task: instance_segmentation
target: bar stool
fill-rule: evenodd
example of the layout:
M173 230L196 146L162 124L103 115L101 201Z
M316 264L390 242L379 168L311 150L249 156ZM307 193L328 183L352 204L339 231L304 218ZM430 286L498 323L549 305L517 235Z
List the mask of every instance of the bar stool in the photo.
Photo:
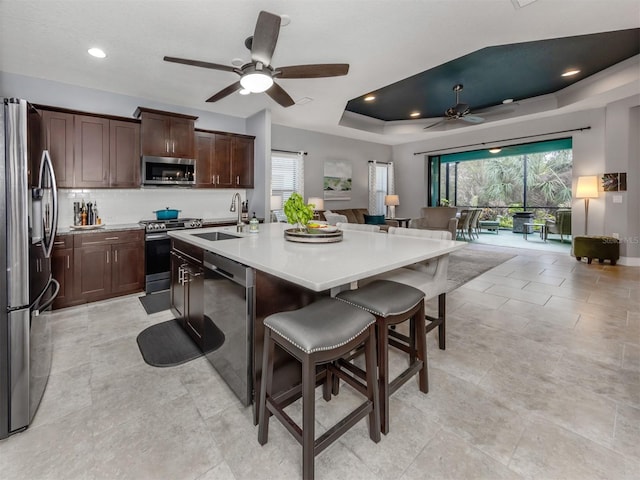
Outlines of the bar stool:
M269 417L273 414L303 447L303 479L314 479L314 458L361 419L369 415L369 437L376 443L380 441L380 424L375 353L375 317L363 310L331 298L324 298L298 310L273 314L264 319L265 331L261 388L259 403L259 424L258 441L263 446L268 440ZM323 388L324 400L331 400L329 379L335 375L344 380L366 396L366 401L317 439L314 432L315 408L316 366L334 361L364 345L366 369L366 383L365 387L348 372L331 365L332 375L325 377ZM302 396L303 410L302 429L284 411L284 402L273 396L272 385L274 362L274 349L277 344L302 363Z
M389 430L389 397L416 373L418 376L420 392L428 393L428 380L425 327L424 292L411 286L387 280L377 280L360 288L339 293L336 298L370 312L375 316L376 322L378 368L382 433L387 434ZM409 365L407 369L390 382L389 375L389 363L388 350L389 344L409 354ZM410 320L410 333L408 346L389 337L389 327L406 321ZM339 361L343 368L349 368L345 361ZM334 384L333 392L337 394L337 385Z

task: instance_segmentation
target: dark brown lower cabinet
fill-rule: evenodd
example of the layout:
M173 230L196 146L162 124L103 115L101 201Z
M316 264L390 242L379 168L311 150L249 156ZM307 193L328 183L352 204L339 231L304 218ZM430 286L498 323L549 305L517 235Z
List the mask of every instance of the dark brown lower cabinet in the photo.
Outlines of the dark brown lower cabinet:
M85 233L57 237L52 256L52 267L53 275L60 284L60 292L54 303L54 308L61 308L109 298L121 295L138 292L144 290L144 233L140 231L113 231L100 233Z
M62 236L57 236L55 240L51 258L51 268L53 278L57 280L60 285L60 289L53 304L53 309L63 308L84 303L81 299L77 299L74 295L74 282L73 278L74 261L73 238L70 234Z
M174 315L181 323L187 332L200 347L204 349L205 322L204 313L204 269L202 265L202 250L178 241L173 241L171 256L171 308Z

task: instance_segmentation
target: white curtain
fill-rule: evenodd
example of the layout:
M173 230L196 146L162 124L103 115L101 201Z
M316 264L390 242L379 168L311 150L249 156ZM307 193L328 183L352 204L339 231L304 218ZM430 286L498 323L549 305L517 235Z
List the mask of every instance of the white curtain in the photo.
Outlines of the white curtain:
M377 214L378 208L378 195L376 185L377 187L377 179L376 181L377 173L377 163L375 160L369 162L368 167L368 189L369 193L368 197L368 210L371 215Z
M389 194L395 194L394 166L392 162L386 163L379 163L374 160L369 162L369 199L368 209L371 215L375 215L386 214L386 207L384 204L384 197Z

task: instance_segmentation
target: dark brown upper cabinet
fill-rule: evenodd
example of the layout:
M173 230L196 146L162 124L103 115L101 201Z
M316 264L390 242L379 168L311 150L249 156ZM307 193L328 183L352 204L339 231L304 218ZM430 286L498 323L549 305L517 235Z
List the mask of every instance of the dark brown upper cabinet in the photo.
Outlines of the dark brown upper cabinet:
M254 160L254 137L216 132L197 130L195 135L196 141L196 186L202 188L253 188L254 184L253 178Z
M74 187L95 188L109 187L109 143L110 132L109 119L91 116L75 115L74 122L74 135L75 139L74 148Z
M110 123L110 131L109 186L117 188L139 188L140 184L140 124L136 122L111 120Z
M61 188L74 188L74 115L70 113L44 110L42 114L44 127L43 130L45 148L49 151L52 161L56 178L57 186Z
M44 147L50 151L58 188L140 188L140 122L123 120L94 115L42 109Z
M194 128L196 117L138 107L134 115L141 119L141 145L142 155L183 158L195 158L195 147Z

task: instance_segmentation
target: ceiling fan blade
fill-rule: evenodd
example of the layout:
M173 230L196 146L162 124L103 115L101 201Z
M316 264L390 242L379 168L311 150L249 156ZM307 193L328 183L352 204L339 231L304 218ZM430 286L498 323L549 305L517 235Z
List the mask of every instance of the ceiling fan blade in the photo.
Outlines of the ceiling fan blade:
M205 68L226 71L233 72L237 73L237 69L231 66L229 66L207 62L202 61L185 59L173 57L165 56L162 60L169 62L176 63Z
M215 102L233 93L242 87L239 81L232 84L210 97L206 102Z
M266 92L271 98L284 107L288 107L294 105L295 103L294 101L284 89L274 82L274 83Z
M252 39L251 54L253 62L260 62L268 66L271 62L272 56L274 52L279 34L281 20L280 16L264 11L260 11Z
M280 78L290 79L293 78L318 78L340 76L346 75L349 70L349 64L311 64L309 65L301 65L282 67L276 68L276 75Z
M457 103L454 108L455 112L460 116L467 114L470 110L470 106L468 104L462 103Z
M439 121L425 127L424 128L425 130L428 129L441 125L445 123L449 120L448 118L444 118L440 120Z
M482 123L486 120L484 118L474 115L465 115L460 117L460 120L462 120L466 122L476 124Z

